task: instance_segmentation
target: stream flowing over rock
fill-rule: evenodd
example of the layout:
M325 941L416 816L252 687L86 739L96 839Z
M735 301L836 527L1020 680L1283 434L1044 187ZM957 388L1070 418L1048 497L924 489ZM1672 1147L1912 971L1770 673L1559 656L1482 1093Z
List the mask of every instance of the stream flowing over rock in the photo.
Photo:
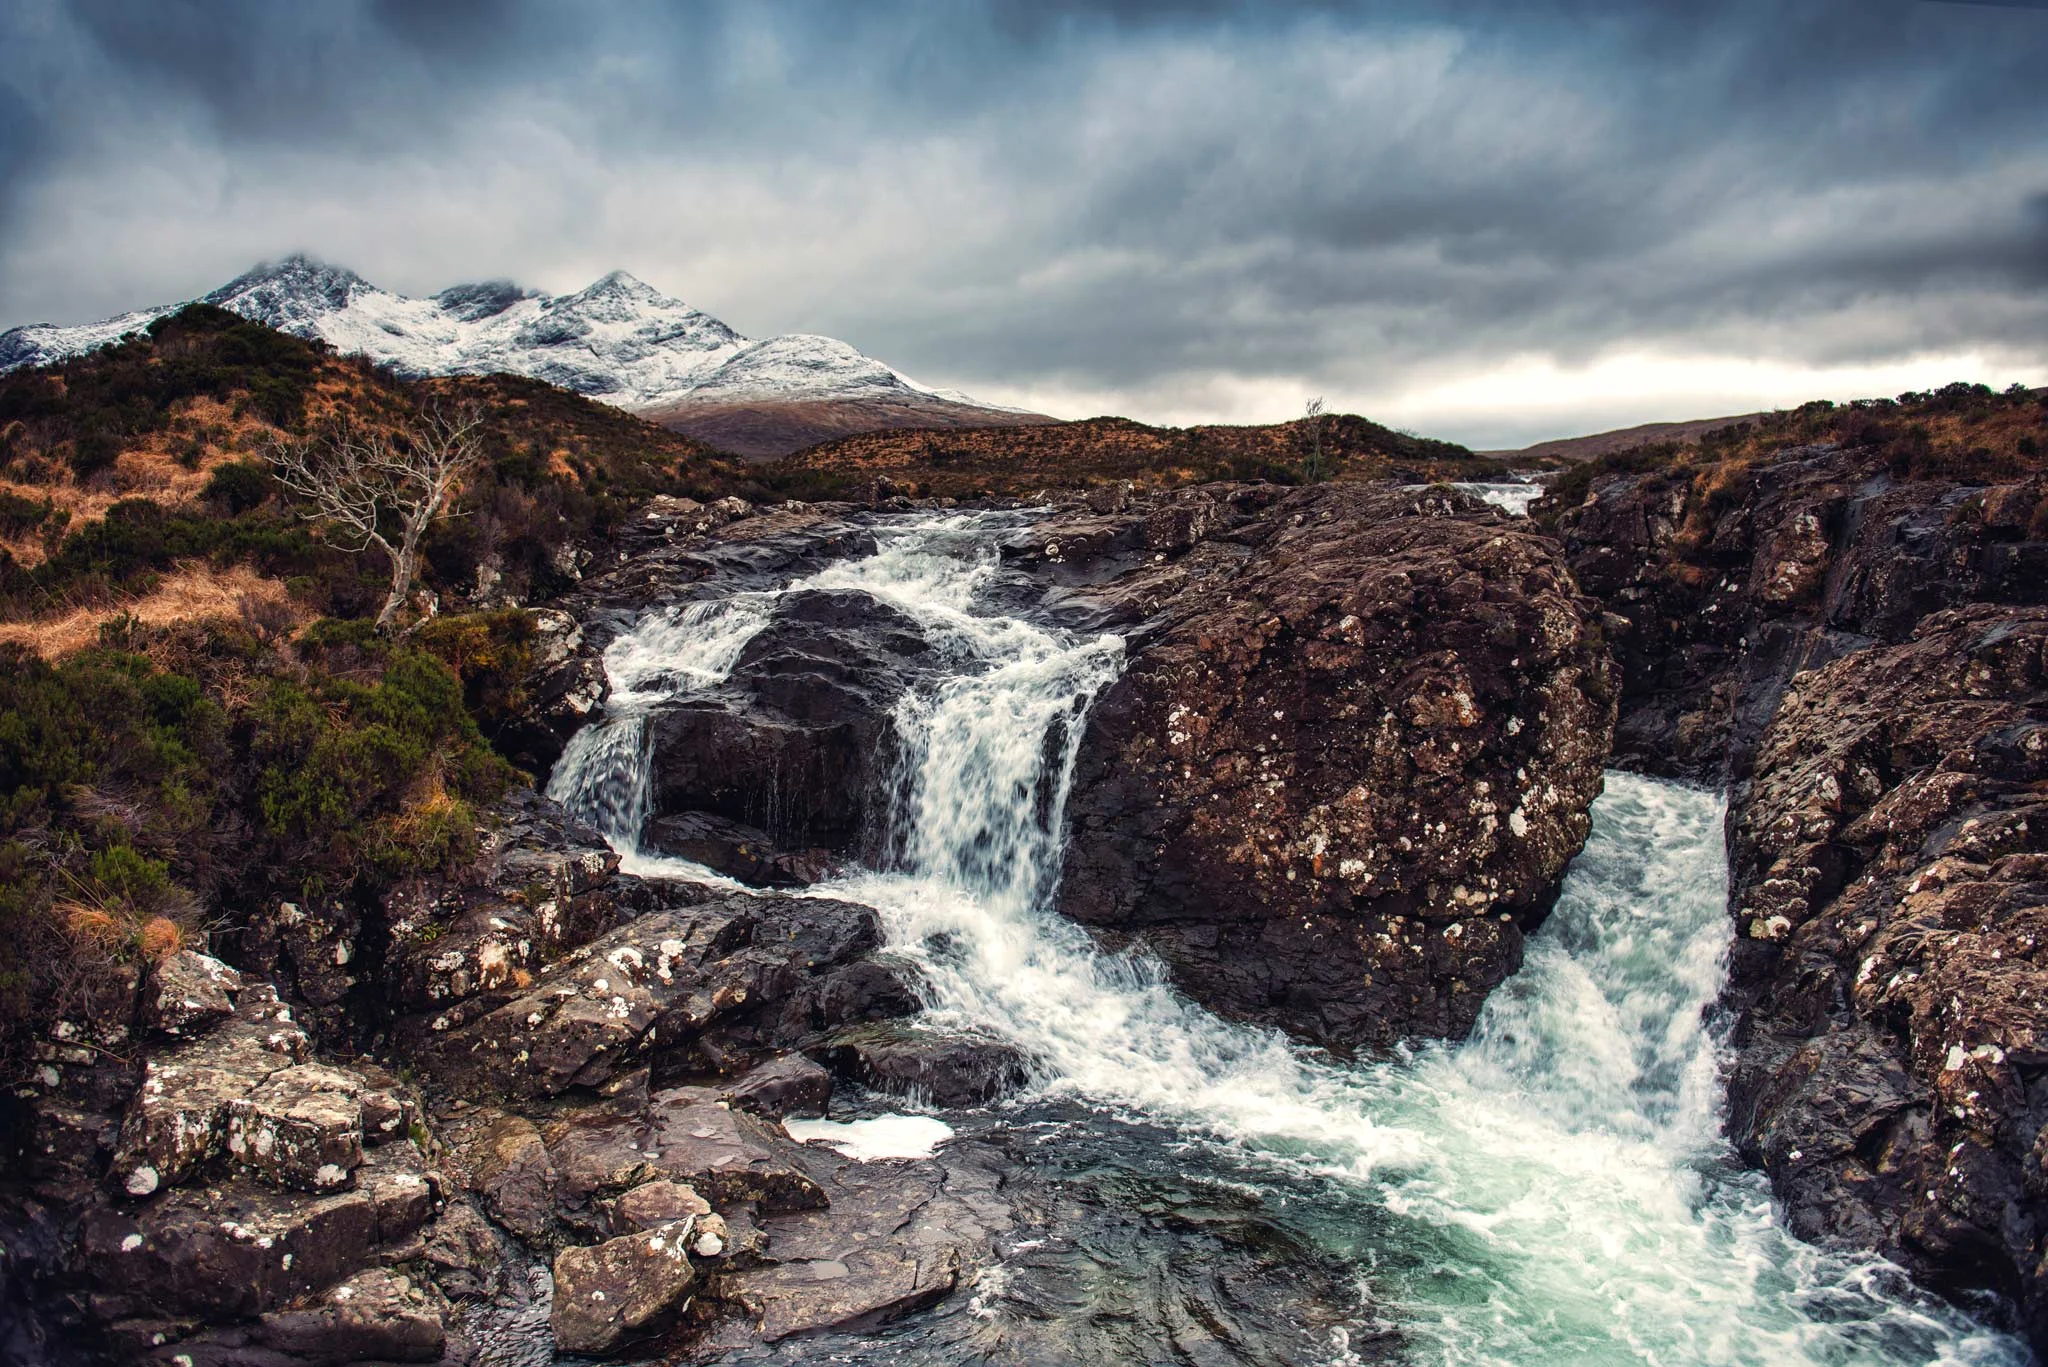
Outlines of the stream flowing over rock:
M1767 1170L1792 1230L1809 1239L1880 1251L1948 1294L2003 1296L2038 1348L2048 1351L2048 1194L2039 1032L2045 1013L2041 913L2048 900L2048 544L2038 539L2048 487L2039 476L1986 486L1957 480L1902 480L1862 451L1825 446L1790 449L1751 470L1608 475L1556 520L1575 574L1626 623L1615 637L1625 679L1617 751L1634 767L1729 783L1734 947L1725 1002L1735 1013L1730 1129L1745 1157Z
M1852 1249L1883 1248L1932 1285L2028 1291L2040 1255L2031 915L2041 906L2043 617L2011 603L1960 607L1802 676L1756 725L1754 780L1734 796L1733 1037L1708 1021L1730 943L1719 795L1603 769L1622 686L1607 643L1625 635L1640 701L1654 644L1618 594L1662 573L1641 567L1589 599L1573 576L1590 551L1449 489L1222 484L1151 495L1102 488L1026 509L656 502L627 521L548 620L529 715L498 738L545 780L480 815L473 858L442 873L243 908L232 933L148 967L103 1019L60 1022L29 1085L19 1175L0 1185L0 1353L50 1367L149 1360L174 1367L541 1366L566 1356L676 1362L1365 1364L1385 1361L1926 1363L2019 1367L2020 1350ZM1794 1243L1722 1133L1717 1061L1734 1046L1735 1141L1768 1171L1796 1233L1848 1239L1819 1250Z
M1072 834L1060 909L1120 944L1138 944L1162 958L1188 994L1217 1010L1274 1023L1324 1045L1386 1047L1407 1036L1464 1036L1489 992L1521 964L1523 936L1547 911L1565 867L1584 842L1614 722L1615 691L1597 610L1581 598L1551 544L1460 495L1329 487L1295 493L1248 520L1190 503L1144 521L1147 545L1215 536L1223 558L1169 590L1144 587L1152 615L1130 667L1092 711L1071 796ZM1146 566L1123 576L1140 583L1158 576Z

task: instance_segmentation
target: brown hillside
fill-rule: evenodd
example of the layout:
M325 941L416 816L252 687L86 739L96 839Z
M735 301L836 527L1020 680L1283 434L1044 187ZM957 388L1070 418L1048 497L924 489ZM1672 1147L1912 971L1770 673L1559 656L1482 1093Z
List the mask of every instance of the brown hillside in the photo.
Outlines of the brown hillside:
M1568 461L1580 461L1597 458L1619 451L1660 443L1693 443L1709 432L1736 424L1759 421L1771 417L1770 413L1758 412L1740 415L1668 422L1654 422L1582 436L1549 440L1518 449L1484 451L1481 455L1519 462L1553 459Z
M1168 487L1223 478L1294 482L1307 476L1314 436L1306 420L1256 426L1153 427L1124 418L1102 417L1082 421L955 431L872 432L826 443L792 455L763 472L780 485L818 495L857 488L880 478L943 496L1015 495L1047 487L1077 486L1129 480L1142 487ZM1460 445L1404 434L1352 415L1331 415L1322 420L1323 475L1376 476L1403 469L1418 478L1470 478L1498 468Z
M333 550L288 504L262 458L267 443L341 421L374 428L402 426L426 404L474 405L486 415L485 461L426 544L426 585L454 604L473 598L516 600L560 589L575 566L562 555L599 540L631 507L657 494L715 497L734 491L766 494L739 463L698 441L537 381L507 376L455 377L413 383L206 305L193 306L116 345L52 366L0 375L0 622L83 622L121 608L143 616L167 575L217 582L229 570L244 568L277 589L252 590L252 605L290 589L292 615L349 615L361 611L383 569L374 559Z
M724 450L757 459L771 459L850 435L900 429L946 430L1056 423L1051 417L982 408L933 397L912 402L861 400L731 403L687 403L644 412L644 418Z
M1787 452L1803 447L1865 451L1896 479L1939 479L1985 485L2035 475L2048 468L2048 392L2015 386L2000 394L1983 385L1957 382L1932 391L1839 404L1824 400L1714 428L1688 441L1667 441L1619 450L1577 463L1555 481L1535 512L1539 520L1555 522L1562 512L1578 505L1598 478L1614 474L1652 474L1661 479L1689 480L1700 497L1695 505L1700 518L1718 514L1755 467L1784 460ZM2048 503L2043 504L2043 526L2048 526ZM1692 527L1688 534L1705 536L1702 527Z

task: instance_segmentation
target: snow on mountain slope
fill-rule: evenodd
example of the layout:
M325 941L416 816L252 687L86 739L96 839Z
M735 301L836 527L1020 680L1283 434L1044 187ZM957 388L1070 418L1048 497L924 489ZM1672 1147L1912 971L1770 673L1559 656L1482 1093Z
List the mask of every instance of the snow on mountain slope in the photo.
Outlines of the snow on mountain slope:
M137 311L100 322L66 327L48 324L34 324L15 328L0 334L0 373L27 366L49 364L114 343L127 334L141 329L168 310L159 308Z
M792 334L747 344L702 378L690 390L689 399L708 402L781 401L815 398L875 398L927 393L885 365L832 338L803 334Z
M381 290L350 271L296 256L257 268L203 297L205 301L292 334L323 340L342 353L361 354L409 376L502 372L531 376L624 408L673 410L712 405L877 401L913 409L928 402L985 410L993 417L1018 411L984 405L956 392L930 391L841 341L801 334L751 341L710 315L664 295L624 272L613 272L577 293L548 297L499 281L457 286L423 300ZM106 322L70 327L36 324L0 334L0 371L53 362L108 344L173 310L173 306L135 312Z

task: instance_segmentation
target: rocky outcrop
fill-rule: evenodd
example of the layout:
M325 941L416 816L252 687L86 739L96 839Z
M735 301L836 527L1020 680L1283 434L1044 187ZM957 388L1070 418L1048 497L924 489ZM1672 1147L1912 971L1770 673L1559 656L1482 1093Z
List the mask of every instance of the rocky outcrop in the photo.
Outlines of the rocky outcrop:
M154 1359L270 1367L359 1361L435 1361L462 1349L450 1300L429 1273L401 1274L391 1269L422 1254L447 1190L426 1149L418 1097L374 1065L314 1062L309 1037L275 987L189 949L162 962L143 978L135 1007L144 1029L132 1068L109 1062L80 1067L36 1109L44 1151L30 1167L26 1205L9 1204L10 1227L63 1231L33 1264L17 1269L47 1326L76 1349L114 1361ZM482 1249L439 1262L471 1274Z
M1614 647L1624 683L1616 760L1643 771L1709 782L1742 781L1790 676L1874 644L1904 642L1927 613L1971 602L2036 603L2048 598L2048 543L2029 530L2048 493L2041 475L1986 487L1961 481L1903 480L1867 451L1819 445L1785 450L1760 463L1667 468L1598 477L1578 506L1549 510L1581 587L1615 614Z
M554 1334L562 1350L608 1354L662 1332L696 1299L695 1318L709 1322L707 1347L867 1327L933 1303L994 1257L994 1240L1015 1218L1004 1180L985 1153L933 1160L857 1163L791 1141L775 1122L738 1109L731 1094L708 1088L677 1088L560 1113L545 1136L532 1122L497 1111L478 1111L450 1122L450 1169L533 1246L554 1249Z
M728 1268L767 1266L761 1221L827 1202L812 1156L785 1136L774 1116L823 1111L833 1078L801 1053L851 1024L916 1009L901 966L869 958L880 932L871 909L828 899L744 895L620 874L616 856L552 805L530 794L513 798L481 829L472 866L390 888L380 903L273 907L240 970L187 950L131 980L129 1001L104 1023L63 1023L34 1109L30 1204L0 1206L39 1324L110 1361L179 1357L231 1367L467 1360L466 1315L549 1317L525 1286L521 1259L556 1261L555 1329L562 1351L609 1353L737 1311L715 1283ZM424 1099L371 1060L322 1054L323 1042L375 1038L439 1087L524 1109ZM295 990L313 986L318 1029L255 967L283 965ZM650 1064L706 1080L711 1086L653 1089ZM374 1003L389 1012L371 1028L348 1016ZM688 1241L653 1260L654 1237ZM112 1048L139 1049L132 1070ZM861 1229L882 1248L890 1232Z
M656 813L703 812L758 828L777 846L855 851L870 830L894 763L894 705L932 666L930 646L915 620L861 592L806 590L783 597L774 619L746 644L717 695L660 709L652 718L653 798Z
M824 899L739 895L657 912L637 918L541 970L522 994L483 1014L440 1013L412 1035L417 1061L445 1084L471 1096L552 1096L573 1088L598 1088L637 1064L659 1060L695 1071L720 1071L807 1035L809 997L821 975L858 959L881 941L878 919L870 908Z
M385 1003L399 1012L464 1017L496 1005L527 988L540 964L594 938L649 901L635 882L617 877L618 859L597 833L570 820L556 805L530 792L514 795L478 834L478 858L458 875L404 880L384 894L381 907L387 938L382 986Z
M439 1363L447 1360L452 1338L447 1323L453 1308L431 1280L374 1267L338 1283L300 1306L264 1314L251 1324L211 1330L161 1347L153 1359L182 1367L290 1367L321 1367L358 1362Z
M1926 617L1906 643L1863 650L1792 678L1757 751L1750 790L1731 815L1733 903L1740 935L1728 991L1743 1013L1732 1085L1731 1131L1746 1155L1766 1169L1796 1233L1877 1248L1948 1292L1990 1288L2016 1301L2037 1343L2048 1338L2048 1118L2039 1084L2048 1073L2048 611L1978 605Z
M1616 710L1599 609L1582 599L1552 545L1464 496L1440 490L1417 494L1338 485L1301 490L1265 507L1272 493L1182 497L1144 514L1141 537L1155 558L1078 596L1100 613L1150 616L1129 670L1099 701L1090 718L1070 797L1071 842L1060 908L1116 944L1139 943L1165 960L1178 984L1207 1005L1339 1048L1387 1046L1409 1035L1462 1036L1488 992L1520 964L1523 933L1544 916L1566 864L1585 840ZM1083 541L1046 536L1065 561ZM1115 537L1093 536L1113 560L1122 555Z

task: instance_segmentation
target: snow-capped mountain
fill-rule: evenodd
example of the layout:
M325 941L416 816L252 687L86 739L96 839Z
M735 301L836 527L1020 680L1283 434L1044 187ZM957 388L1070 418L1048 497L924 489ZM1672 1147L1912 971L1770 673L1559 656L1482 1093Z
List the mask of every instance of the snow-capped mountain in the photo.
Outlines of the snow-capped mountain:
M424 300L379 289L351 271L297 256L260 266L204 296L202 300L295 335L324 341L342 353L360 354L408 376L503 372L535 377L691 432L694 419L715 408L717 430L729 436L735 411L765 404L777 415L765 428L750 415L737 448L752 454L780 454L820 437L879 427L988 425L1042 420L1033 414L978 403L962 394L928 389L844 343L821 336L791 335L752 342L720 321L617 270L572 295L544 296L503 280L456 286ZM110 343L183 305L171 305L79 326L29 325L0 334L0 371L55 362ZM810 409L819 404L850 406L830 413Z

